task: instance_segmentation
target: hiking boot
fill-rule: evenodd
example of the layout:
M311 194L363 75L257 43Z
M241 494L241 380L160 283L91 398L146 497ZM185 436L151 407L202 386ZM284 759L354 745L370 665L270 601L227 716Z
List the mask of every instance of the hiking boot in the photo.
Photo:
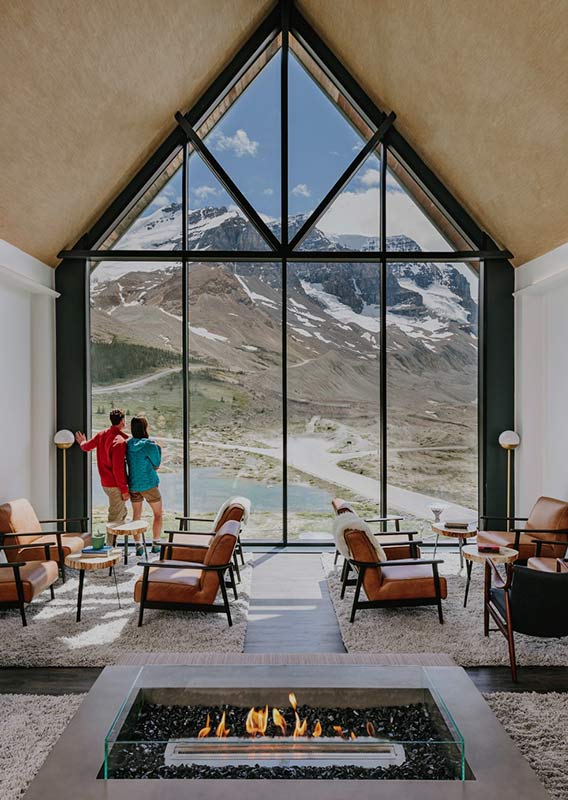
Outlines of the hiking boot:
M138 557L142 557L144 554L144 549L143 545L139 544L137 544L136 547L136 556Z
M157 553L158 555L161 551L161 544L159 543L154 542L152 546L151 552L155 554Z

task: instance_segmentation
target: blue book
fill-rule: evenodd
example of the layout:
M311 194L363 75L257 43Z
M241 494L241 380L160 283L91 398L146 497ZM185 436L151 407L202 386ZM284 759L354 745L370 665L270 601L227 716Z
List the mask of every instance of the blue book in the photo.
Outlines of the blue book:
M82 553L84 555L90 555L95 556L99 555L101 556L106 555L115 548L109 545L106 545L101 548L96 549L92 546L90 546L83 548Z

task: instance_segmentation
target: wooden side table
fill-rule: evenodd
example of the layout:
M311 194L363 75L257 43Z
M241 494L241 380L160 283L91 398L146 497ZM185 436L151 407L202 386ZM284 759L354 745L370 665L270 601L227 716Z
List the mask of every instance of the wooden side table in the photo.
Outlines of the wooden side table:
M502 546L498 553L488 553L480 552L477 544L473 545L466 545L463 549L463 555L466 560L467 575L467 579L464 600L464 608L466 607L471 579L471 574L474 561L475 562L484 564L489 558L496 563L508 564L506 563L512 563L518 559L519 552L515 549Z
M467 539L473 536L477 535L477 523L469 523L466 529L460 529L448 527L445 523L434 523L431 528L436 534L436 538L433 557L435 560L440 535L457 538L459 545L460 567L460 572L463 568L464 563L463 558L463 548L467 543Z
M141 535L145 558L147 559L147 547L145 538L145 534L148 529L148 525L146 521L142 520L137 520L118 524L110 523L106 525L107 534L113 538L113 546L116 546L117 537L121 536L124 537L124 564L128 565L128 538L137 534Z
M65 559L65 566L79 571L79 583L77 605L76 621L79 622L81 618L81 611L83 590L85 571L91 571L109 568L114 578L119 609L121 606L116 573L113 567L121 560L121 555L120 551L112 551L100 557L88 556L83 556L81 553L68 555Z

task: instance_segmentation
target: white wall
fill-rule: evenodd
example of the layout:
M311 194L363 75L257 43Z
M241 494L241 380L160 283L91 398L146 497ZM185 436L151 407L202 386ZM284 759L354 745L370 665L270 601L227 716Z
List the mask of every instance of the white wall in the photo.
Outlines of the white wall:
M539 495L547 495L568 500L568 243L561 247L516 269L515 307L516 311L516 427L521 437L521 444L516 454L516 513L524 515Z
M52 439L55 428L55 313L54 270L5 241L0 240L0 502L22 496L31 499L40 518L55 515L55 450Z

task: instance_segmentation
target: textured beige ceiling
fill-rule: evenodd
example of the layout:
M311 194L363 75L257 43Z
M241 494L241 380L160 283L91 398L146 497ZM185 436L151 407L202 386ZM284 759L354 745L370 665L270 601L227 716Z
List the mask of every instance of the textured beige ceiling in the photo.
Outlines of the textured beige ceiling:
M57 264L56 253L86 231L173 127L173 111L190 107L274 4L267 0L0 0L0 93L3 111L0 138L0 237L51 264ZM375 101L386 110L395 109L400 130L483 227L521 263L568 241L568 0L405 0L297 0L302 11Z
M397 112L397 127L471 214L500 243L514 252L517 266L568 241L568 0L300 0L297 5L375 102L385 110Z

